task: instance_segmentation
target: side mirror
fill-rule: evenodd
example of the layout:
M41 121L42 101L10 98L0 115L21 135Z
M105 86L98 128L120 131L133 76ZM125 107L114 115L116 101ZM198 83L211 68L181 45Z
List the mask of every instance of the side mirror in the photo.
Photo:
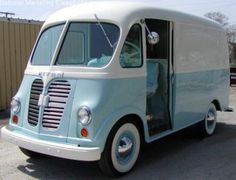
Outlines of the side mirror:
M156 32L150 32L148 35L147 39L148 39L149 44L153 45L157 45L155 44L159 43L160 39L160 37L158 33Z

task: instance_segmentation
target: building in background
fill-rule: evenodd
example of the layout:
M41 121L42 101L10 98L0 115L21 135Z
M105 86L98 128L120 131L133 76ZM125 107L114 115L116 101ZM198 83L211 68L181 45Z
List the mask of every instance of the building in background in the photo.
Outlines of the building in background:
M10 107L11 98L13 97L20 85L24 72L27 63L30 55L30 53L34 44L43 22L38 21L18 19L10 18L6 18L0 17L0 111L6 109Z

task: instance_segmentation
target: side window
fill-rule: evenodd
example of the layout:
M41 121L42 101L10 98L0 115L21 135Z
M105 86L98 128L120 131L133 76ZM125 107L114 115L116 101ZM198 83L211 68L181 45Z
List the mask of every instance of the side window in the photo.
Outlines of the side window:
M120 57L120 63L123 68L134 68L141 67L143 63L142 58L142 30L140 25L138 24L134 24L136 25L133 25L128 34L123 46Z

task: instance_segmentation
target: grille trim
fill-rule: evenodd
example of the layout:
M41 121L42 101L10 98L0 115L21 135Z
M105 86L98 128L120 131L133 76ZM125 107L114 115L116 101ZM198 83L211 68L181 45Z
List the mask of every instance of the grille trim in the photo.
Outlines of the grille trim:
M52 130L55 130L59 128L64 112L71 90L71 85L68 81L64 80L55 80L49 85L47 93L49 97L49 101L48 106L44 108L44 110L42 120L42 127L45 128Z
M32 84L31 89L29 104L28 117L28 123L32 126L37 126L38 122L39 114L40 110L40 106L39 108L38 103L39 97L43 90L43 81L40 79L35 79Z

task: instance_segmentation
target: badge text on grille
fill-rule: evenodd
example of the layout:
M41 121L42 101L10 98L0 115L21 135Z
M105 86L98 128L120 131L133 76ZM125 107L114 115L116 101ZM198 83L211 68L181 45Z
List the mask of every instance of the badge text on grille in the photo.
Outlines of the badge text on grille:
M39 75L41 78L45 77L58 78L62 78L64 75L64 73L60 72L40 72Z

